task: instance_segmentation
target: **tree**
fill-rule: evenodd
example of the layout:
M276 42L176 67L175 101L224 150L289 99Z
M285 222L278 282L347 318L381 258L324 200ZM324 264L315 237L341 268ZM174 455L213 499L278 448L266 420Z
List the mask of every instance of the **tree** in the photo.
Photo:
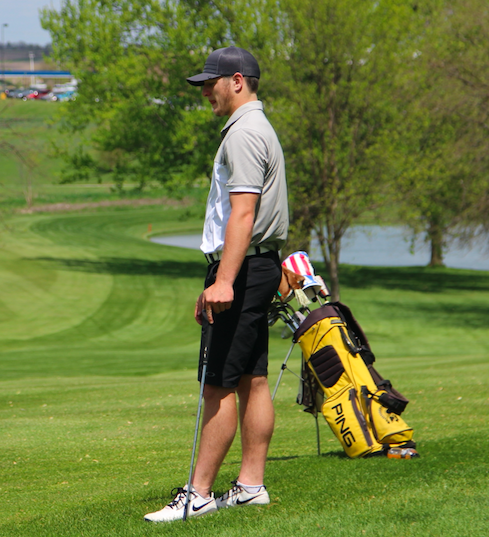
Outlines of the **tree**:
M198 91L187 84L186 77L201 70L207 56L214 49L233 44L251 49L259 57L268 53L270 41L266 24L270 19L266 6L274 4L268 0L236 0L232 2L203 0L65 0L60 11L44 8L41 16L42 26L51 32L54 58L72 71L80 83L78 100L64 107L61 125L68 133L76 133L82 141L73 149L73 138L67 148L60 148L68 163L63 180L71 181L110 172L119 184L131 176L142 188L148 181L155 180L167 185L185 186L202 176L209 176L212 169L212 156L220 143L219 130L224 121L214 117L211 110ZM85 148L95 145L97 155Z
M212 151L218 144L219 130L210 110L201 106L202 102L198 93L189 91L185 78L202 66L209 49L209 43L220 42L227 26L212 18L213 10L210 2L166 2L134 0L66 0L59 12L46 7L42 12L42 25L51 32L54 58L71 70L79 81L79 94L76 103L66 103L61 125L67 132L83 134L82 145L67 153L70 164L89 163L95 156L86 154L87 138L99 151L97 166L92 163L84 168L87 173L112 172L119 183L131 176L142 186L153 179L166 185L184 177L189 183L197 176L209 174Z
M489 66L487 60L487 43L489 39L489 5L482 0L448 0L444 15L443 47L440 47L437 65L438 71L443 73L448 81L454 86L456 92L453 104L459 117L463 119L466 127L460 138L459 144L470 159L470 172L474 185L471 205L458 229L459 235L469 239L478 232L489 233L489 151Z
M406 68L406 61L414 52L416 38L421 30L422 17L406 2L393 0L379 2L322 0L282 0L277 20L280 27L275 54L269 61L276 82L270 114L278 129L285 148L291 194L293 236L302 245L312 230L317 236L328 272L334 301L340 297L339 268L341 241L347 229L365 213L383 204L390 188L389 171L394 155L396 124L399 114L396 98L397 81Z
M400 196L400 216L412 229L415 235L423 232L430 245L430 266L443 266L444 253L448 244L453 240L465 236L474 222L472 216L483 187L482 177L475 172L472 162L474 151L465 144L461 133L465 126L461 119L445 110L443 114L438 110L422 110L422 117L416 119L413 112L410 117L411 139L406 141L406 149L410 150L405 160L405 168L401 175L398 192Z
M402 201L401 215L416 233L424 232L431 249L430 266L442 266L445 248L453 240L468 242L487 222L489 191L487 179L489 150L487 134L489 72L485 60L486 52L480 37L489 37L489 15L487 7L477 0L462 3L457 0L443 3L438 9L421 47L422 54L414 61L419 64L407 86L408 93L406 111L409 121L405 121L402 135L406 156L399 189Z

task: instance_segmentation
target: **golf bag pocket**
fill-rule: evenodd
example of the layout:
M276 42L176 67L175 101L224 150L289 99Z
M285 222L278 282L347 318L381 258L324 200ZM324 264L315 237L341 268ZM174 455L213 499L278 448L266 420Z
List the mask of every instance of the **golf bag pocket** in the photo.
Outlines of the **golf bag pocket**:
M322 412L331 429L341 444L347 455L352 458L362 457L372 452L383 448L370 433L366 420L361 412L355 389L351 383L340 391L326 400L322 407Z
M309 364L318 380L325 389L329 389L336 385L345 371L344 367L338 354L333 346L329 345L323 347L318 351L309 357Z
M371 428L378 442L385 444L405 442L411 440L413 435L413 429L407 425L405 421L398 415L388 410L374 399L365 395L365 390L362 389L364 400L366 404Z

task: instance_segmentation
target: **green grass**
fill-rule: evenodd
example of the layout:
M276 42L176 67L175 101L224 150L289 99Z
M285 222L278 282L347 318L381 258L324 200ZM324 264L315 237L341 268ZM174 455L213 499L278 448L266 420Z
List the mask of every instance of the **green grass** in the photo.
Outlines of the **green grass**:
M186 535L394 536L486 536L489 525L488 463L487 459L489 404L488 318L489 272L411 268L342 267L342 296L364 328L377 356L377 367L411 401L403 417L414 429L422 458L411 461L379 459L349 460L321 419L322 457L317 457L314 420L294 403L298 380L286 371L276 398L276 427L269 454L266 482L273 502L269 506L230 510L184 523L157 525L143 523L143 515L169 502L171 489L187 481L198 394L196 377L199 331L192 316L194 302L201 289L206 267L200 252L152 244L146 240L150 222L154 233L193 233L202 226L198 209L153 207L66 214L10 216L0 234L0 409L2 448L0 455L0 535L26 537ZM276 325L271 332L270 384L274 385L290 341L280 339L282 328ZM226 490L239 471L239 442L235 441L215 484L217 494ZM288 364L293 371L299 370L297 349Z

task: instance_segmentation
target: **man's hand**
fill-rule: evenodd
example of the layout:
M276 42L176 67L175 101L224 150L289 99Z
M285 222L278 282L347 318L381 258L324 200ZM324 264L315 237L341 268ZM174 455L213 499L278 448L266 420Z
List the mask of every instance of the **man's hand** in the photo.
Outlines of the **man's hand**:
M202 323L202 313L205 309L208 319L211 324L214 322L213 313L220 313L230 308L234 298L234 290L232 286L226 285L219 282L216 282L205 290L199 297L196 303L194 316L197 322L201 325Z

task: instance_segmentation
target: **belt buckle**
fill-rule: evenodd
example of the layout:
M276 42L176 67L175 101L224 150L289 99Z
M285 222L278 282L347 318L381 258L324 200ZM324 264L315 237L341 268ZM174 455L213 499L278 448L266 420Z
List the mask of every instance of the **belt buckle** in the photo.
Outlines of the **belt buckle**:
M219 252L215 252L213 253L205 254L205 257L208 263L211 264L216 262L219 261L220 257Z

